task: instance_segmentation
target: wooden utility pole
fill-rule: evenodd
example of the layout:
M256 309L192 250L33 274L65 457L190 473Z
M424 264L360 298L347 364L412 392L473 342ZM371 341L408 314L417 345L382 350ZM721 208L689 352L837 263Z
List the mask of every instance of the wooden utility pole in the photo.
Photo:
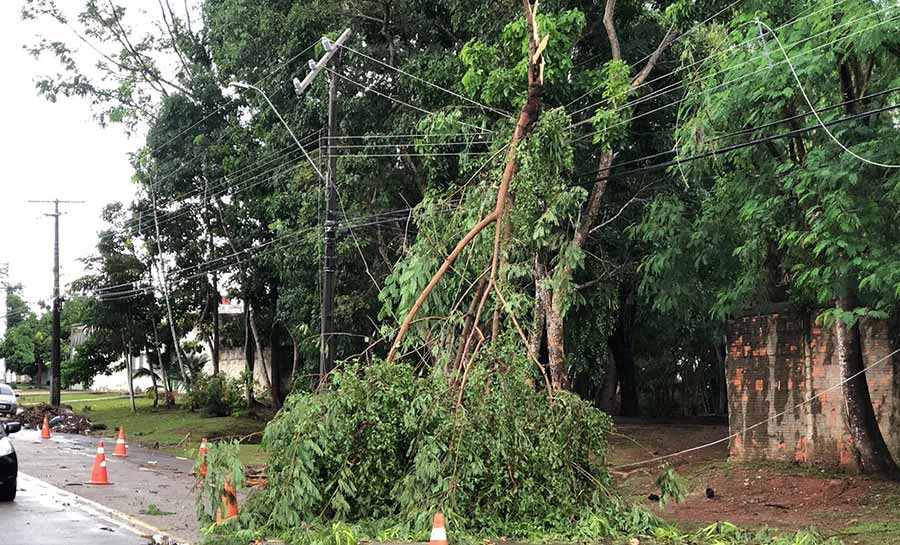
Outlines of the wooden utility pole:
M41 204L54 204L54 212L45 214L45 216L54 217L54 264L53 268L54 282L52 309L52 325L50 395L50 406L59 407L61 400L61 390L60 386L61 374L60 366L61 356L61 328L60 319L61 305L59 281L60 277L59 260L60 247L59 238L59 218L61 214L59 204L83 204L85 201L55 200L29 200L28 203Z

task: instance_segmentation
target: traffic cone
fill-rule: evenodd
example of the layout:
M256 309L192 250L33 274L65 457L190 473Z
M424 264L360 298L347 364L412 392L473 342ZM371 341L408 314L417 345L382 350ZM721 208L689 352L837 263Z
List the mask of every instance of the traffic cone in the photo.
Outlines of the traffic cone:
M49 423L49 419L46 413L44 416L42 428L40 437L43 439L50 439L51 435Z
M222 518L227 519L234 517L238 515L238 507L236 489L231 485L230 481L227 477L224 486L224 492L222 496L222 502L225 512Z
M127 457L127 447L126 443L125 438L124 426L120 426L119 433L114 451L112 454L113 456L122 457Z
M430 545L448 545L448 541L445 526L445 518L443 513L437 512L434 516L433 526L430 538Z
M87 484L94 485L108 485L112 484L108 479L107 466L104 451L104 443L102 439L99 442L93 468L91 479Z
M198 471L199 471L200 479L204 480L208 472L208 469L206 459L208 453L207 448L207 441L205 437L203 437L199 446L198 455L200 459L201 464Z

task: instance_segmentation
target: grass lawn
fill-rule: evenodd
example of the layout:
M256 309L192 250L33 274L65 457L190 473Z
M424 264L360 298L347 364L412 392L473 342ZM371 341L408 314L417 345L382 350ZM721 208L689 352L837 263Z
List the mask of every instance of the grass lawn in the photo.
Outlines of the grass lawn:
M129 443L155 448L178 456L194 458L201 438L206 437L211 440L219 438L239 438L262 431L266 421L245 417L206 418L181 406L172 409L161 407L154 411L152 407L152 399L143 396L136 398L137 412L132 413L128 398L108 399L109 393L84 396L84 393L73 393L82 397L70 397L87 401L62 401L71 405L76 412L85 416L95 423L105 424L108 428L106 434L115 433L119 426L124 425ZM242 459L244 463L264 463L265 457L258 444L241 444Z
M103 398L112 398L124 395L122 392L95 392L73 391L65 391L61 393L61 401L66 404L70 404L74 401L86 399L92 400ZM20 406L34 405L40 403L49 403L49 390L15 390L19 394L18 401Z

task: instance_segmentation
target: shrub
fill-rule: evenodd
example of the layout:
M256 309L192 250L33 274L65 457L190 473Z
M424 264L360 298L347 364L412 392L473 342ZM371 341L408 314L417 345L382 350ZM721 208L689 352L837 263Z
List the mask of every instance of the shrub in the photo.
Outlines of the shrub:
M199 375L196 379L190 394L192 406L200 409L202 417L224 417L241 411L246 408L246 403L242 393L242 385L239 379L229 379L221 373L213 376Z

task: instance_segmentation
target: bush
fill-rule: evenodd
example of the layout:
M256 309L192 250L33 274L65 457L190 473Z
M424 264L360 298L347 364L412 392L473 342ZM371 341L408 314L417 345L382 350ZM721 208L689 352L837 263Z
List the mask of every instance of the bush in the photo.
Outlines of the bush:
M199 375L195 381L190 394L192 406L200 409L202 417L222 417L237 413L246 409L246 402L243 396L243 386L239 379L230 379L221 374L213 376Z
M506 535L516 535L518 527L564 527L584 510L605 502L610 479L604 465L611 419L572 394L560 392L550 401L545 391L536 389L528 372L487 373L483 361L470 374L457 411L457 394L441 371L423 376L407 365L380 362L369 367L349 366L334 375L332 389L319 394L297 393L290 396L277 416L266 428L263 444L269 455L268 487L251 499L245 519L251 528L264 528L272 535L336 519L348 522L389 520L419 532L429 529L434 510L443 510L456 528L493 528ZM510 366L514 369L531 369L524 357Z

